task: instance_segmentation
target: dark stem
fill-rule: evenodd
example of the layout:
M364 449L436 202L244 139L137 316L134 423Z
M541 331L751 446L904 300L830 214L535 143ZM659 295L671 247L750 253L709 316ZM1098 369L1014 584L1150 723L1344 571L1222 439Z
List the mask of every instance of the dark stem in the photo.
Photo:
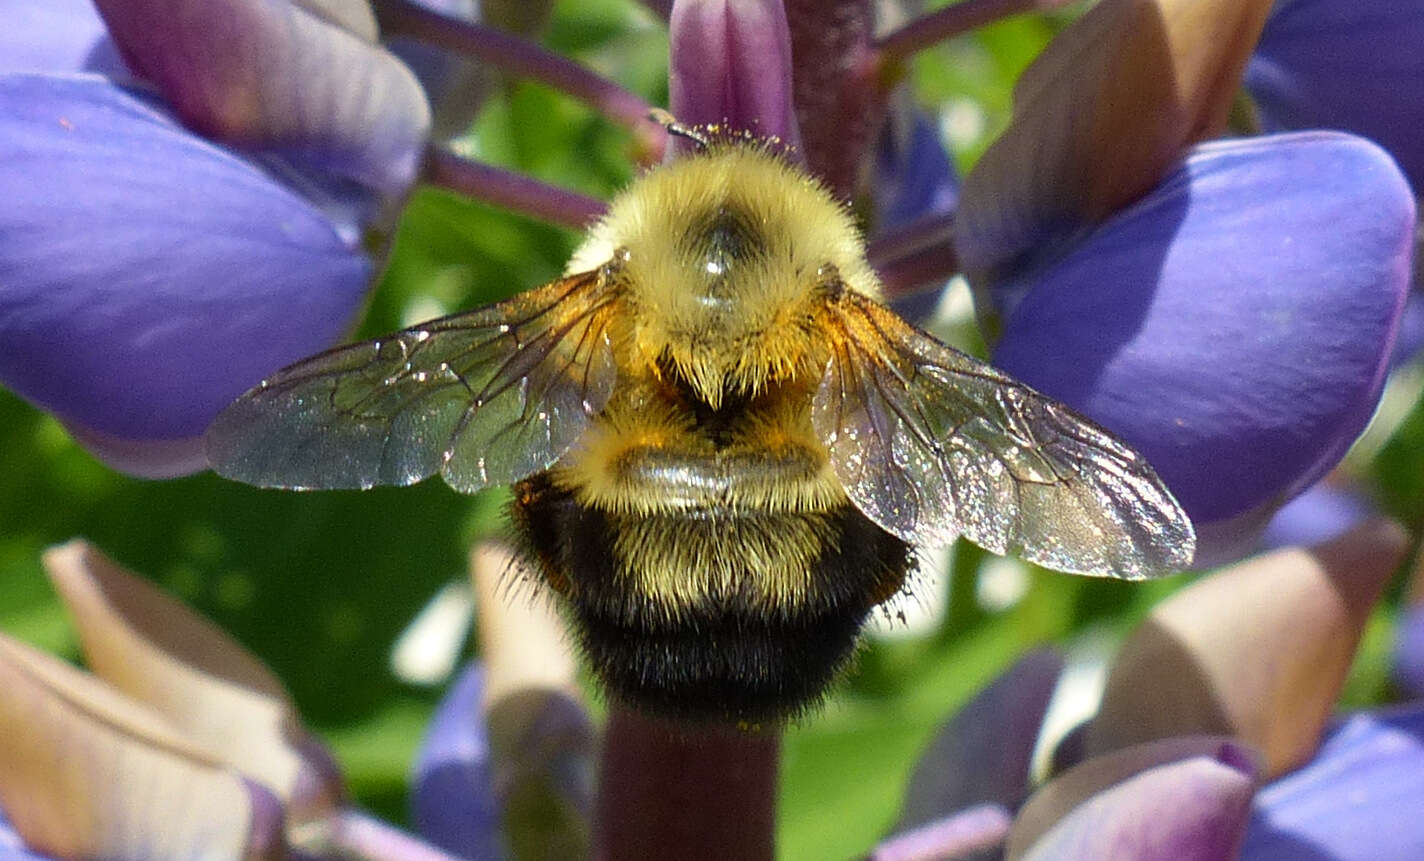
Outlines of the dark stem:
M378 22L384 35L401 35L477 58L511 75L538 81L587 103L605 116L631 129L647 162L659 162L666 145L666 131L649 117L652 106L640 97L571 60L549 51L530 41L492 28L440 14L412 0L384 0L377 5Z
M919 51L981 26L1012 15L1053 10L1067 4L1068 0L963 0L911 21L880 39L876 44L881 66L897 63Z
M953 214L926 217L890 232L870 243L867 249L868 261L880 276L888 299L903 298L922 289L936 289L960 270L954 245Z
M865 154L882 126L885 109L886 82L880 80L873 47L874 9L871 0L784 0L791 43L793 96L806 165L839 197L848 200L855 198Z
M780 752L780 728L749 732L721 726L672 724L647 717L614 704L604 736L599 794L595 814L595 857L599 859L658 858L717 861L774 858L775 816Z
M426 182L459 192L467 197L578 230L584 230L606 211L606 203L602 200L538 181L532 178L464 158L442 147L433 146L427 151L424 178Z

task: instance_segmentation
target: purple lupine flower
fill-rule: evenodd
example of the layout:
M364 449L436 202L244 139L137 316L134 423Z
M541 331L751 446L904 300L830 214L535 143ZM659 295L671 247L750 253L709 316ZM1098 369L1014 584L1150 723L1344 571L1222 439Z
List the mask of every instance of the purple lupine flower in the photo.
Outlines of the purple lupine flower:
M1009 859L1162 861L1240 857L1249 861L1306 857L1343 861L1416 858L1424 851L1424 824L1414 813L1424 801L1424 703L1325 721L1372 606L1405 549L1400 529L1377 520L1309 551L1283 550L1237 564L1188 587L1159 606L1130 637L1113 664L1100 712L1089 724L1082 750L1031 796L1027 758L1011 755L1012 768L1004 770L1000 752L1030 747L1035 734L1022 728L1040 722L1056 677L1043 655L1023 660L949 722L916 768L899 828L918 836L939 834L939 842L909 853L903 834L886 840L873 859L964 858L1002 845ZM982 815L985 804L1015 812L1012 825ZM958 736L973 743L947 744Z
M1378 401L1410 276L1416 208L1408 184L1389 154L1359 137L1322 132L1196 144L1219 125L1231 95L1212 64L1191 64L1199 53L1233 48L1239 56L1221 62L1243 64L1264 16L1263 3L1226 5L1206 28L1186 4L1162 0L1151 15L1133 4L1108 0L1068 27L1026 73L1014 122L967 177L957 219L958 250L988 319L1002 329L993 358L1005 370L1103 423L1148 457L1198 527L1198 564L1210 564L1248 550L1274 508L1324 475L1361 431ZM1153 51L1166 52L1161 69L1200 68L1201 106L1188 78L1119 75L1119 63L1140 62ZM1125 130L1136 113L1148 116L1141 134Z
M416 177L430 113L413 75L374 42L374 20L363 2L314 11L294 2L152 3L142 0L102 0L100 12L84 0L19 0L0 43L0 151L6 164L0 189L8 204L0 220L0 333L8 347L0 361L0 382L59 417L90 450L123 470L150 476L177 475L205 467L199 437L216 410L273 369L334 342L353 324L373 271L368 236Z

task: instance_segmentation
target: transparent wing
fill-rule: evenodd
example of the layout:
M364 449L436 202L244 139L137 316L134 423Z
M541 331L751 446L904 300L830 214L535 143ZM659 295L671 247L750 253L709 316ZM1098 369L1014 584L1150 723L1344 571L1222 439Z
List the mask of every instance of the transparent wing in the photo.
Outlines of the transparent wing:
M910 325L885 308L859 295L846 294L835 305L834 352L813 404L813 425L829 447L831 465L853 502L870 519L907 542L944 545L960 534L992 552L1019 556L1056 570L1137 579L1170 573L1190 565L1196 544L1191 522L1144 458L1095 424L980 361L947 346Z
M574 275L481 309L435 320L389 336L328 351L279 371L222 411L206 433L209 463L223 476L262 486L298 489L368 488L374 485L408 485L439 472L454 489L469 493L518 480L551 465L577 440L606 402L616 380L616 368L605 328L614 301L595 272Z

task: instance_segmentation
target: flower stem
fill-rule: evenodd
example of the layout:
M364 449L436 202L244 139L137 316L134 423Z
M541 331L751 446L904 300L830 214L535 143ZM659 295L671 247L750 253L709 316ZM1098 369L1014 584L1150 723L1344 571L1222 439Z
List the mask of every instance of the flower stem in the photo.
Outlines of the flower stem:
M876 44L882 66L899 62L919 51L996 20L1018 14L1039 11L1048 11L1065 5L1070 0L962 0L911 21L880 39Z
M356 861L463 861L460 856L452 855L360 810L346 808L332 818L327 839L333 854Z
M780 729L744 732L725 726L675 725L646 717L616 704L612 707L604 738L600 787L595 816L595 857L602 859L640 858L719 859L772 859L774 852L775 805L780 753Z
M837 196L847 199L854 198L865 153L880 128L884 117L886 88L878 75L873 39L874 18L872 4L861 0L784 0L792 51L792 89L805 160L812 172L825 182Z
M467 159L441 147L433 146L427 151L424 181L455 191L474 199L578 230L585 229L606 211L606 203L602 200L538 181L533 178Z
M648 161L660 160L666 145L666 130L648 117L653 107L639 96L573 61L549 51L530 41L486 26L444 15L411 0L385 0L377 6L379 23L384 35L401 35L474 57L512 75L541 82L588 104L610 119L629 128L637 139L640 151L647 154Z
M888 298L902 298L927 285L937 286L959 271L957 256L954 246L953 215L948 214L927 217L891 232L871 242L867 250L868 260L880 277Z

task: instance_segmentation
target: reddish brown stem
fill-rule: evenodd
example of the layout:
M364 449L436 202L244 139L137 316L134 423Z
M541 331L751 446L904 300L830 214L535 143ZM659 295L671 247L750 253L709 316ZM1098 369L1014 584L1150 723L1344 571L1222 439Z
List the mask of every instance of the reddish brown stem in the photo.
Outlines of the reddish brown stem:
M459 192L467 197L577 230L585 229L606 211L606 203L602 200L538 181L529 177L463 158L443 148L433 146L427 153L424 181Z
M725 861L729 859L756 861L773 858L776 799L780 751L780 729L746 732L727 727L677 725L651 719L615 704L605 732L600 783L595 816L595 857L601 859L676 858L688 861Z
M994 21L1017 14L1055 9L1065 5L1070 0L962 0L911 21L880 39L876 44L881 66L897 63L919 51Z
M954 245L953 214L927 217L889 233L871 242L868 248L868 260L880 275L888 299L904 298L922 289L935 289L960 270Z
M648 117L653 107L642 98L574 61L549 51L530 41L495 29L441 14L411 0L383 0L378 6L379 22L384 35L401 35L475 57L511 75L541 82L588 104L609 118L631 129L637 138L640 149L651 163L660 160L666 145L666 130Z

